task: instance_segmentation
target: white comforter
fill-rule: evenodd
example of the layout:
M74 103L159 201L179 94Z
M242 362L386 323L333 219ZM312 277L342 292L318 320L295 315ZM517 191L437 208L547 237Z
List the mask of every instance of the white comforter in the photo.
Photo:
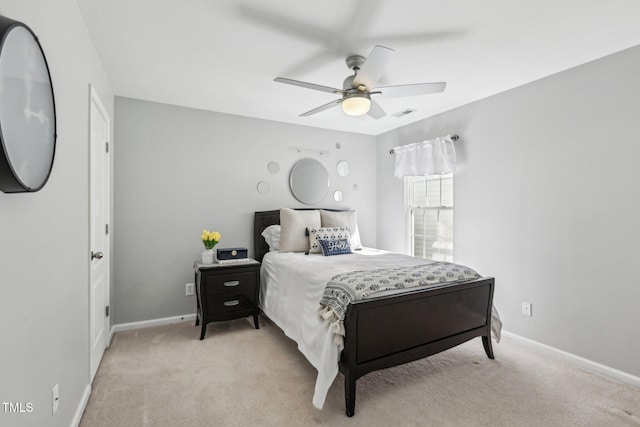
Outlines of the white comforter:
M317 254L290 253L268 252L262 261L261 274L260 307L267 316L283 330L285 334L296 342L300 350L318 372L313 400L314 407L322 409L328 390L338 373L338 362L341 349L334 343L333 333L326 328L317 312L322 294L328 281L337 274L360 270L367 270L424 264L428 260L369 248L365 248L353 254L327 257ZM499 340L500 321L495 309L491 327Z

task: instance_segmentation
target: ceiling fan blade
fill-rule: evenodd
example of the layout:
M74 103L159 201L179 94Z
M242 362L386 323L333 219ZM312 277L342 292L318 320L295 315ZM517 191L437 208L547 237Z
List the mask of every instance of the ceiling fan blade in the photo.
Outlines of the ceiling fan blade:
M446 82L439 82L435 83L428 83L412 84L391 86L377 87L373 90L382 92L378 96L384 98L401 97L421 95L442 92L445 90Z
M376 45L371 52L357 74L352 84L355 89L362 85L366 86L366 90L370 92L373 88L386 69L395 51L389 48L377 45Z
M302 82L298 80L288 79L284 77L277 77L273 80L274 82L283 83L290 85L303 87L309 89L318 90L322 92L337 93L344 93L343 89L338 89L334 87L324 86L313 83Z
M281 77L278 77L273 80L276 82L288 84L305 88L326 92L339 94L343 94L344 92L343 90L335 88L314 84Z
M284 70L283 74L286 75L299 76L303 76L312 72L316 71L327 64L329 64L333 61L337 61L343 59L346 54L333 50L327 50L317 51L292 65Z
M452 40L466 36L469 31L433 31L412 33L400 34L379 34L374 37L363 37L360 41L370 43L381 42L387 44L396 46L400 45L404 46L417 44L432 43L443 41Z
M300 117L304 117L312 115L328 109L336 106L341 104L343 100L342 98L335 100L316 108L306 112L302 114L300 114Z
M318 27L313 24L313 21L307 20L303 21L288 17L286 14L276 13L272 12L266 8L258 8L245 4L240 4L237 9L241 15L257 24L272 30L277 31L286 35L295 37L297 39L306 40L321 45L328 38L332 36L333 32L329 29Z
M371 100L370 108L368 113L367 114L373 118L375 119L379 119L386 116L387 115L386 113L378 103L373 100Z
M352 42L361 38L363 34L366 34L371 26L371 22L375 20L379 14L382 4L384 0L358 0L352 3L353 5L349 13L341 13L342 18L340 27L334 28L333 35L338 35L343 43ZM351 47L357 48L360 43L356 43ZM370 44L375 44L375 41Z

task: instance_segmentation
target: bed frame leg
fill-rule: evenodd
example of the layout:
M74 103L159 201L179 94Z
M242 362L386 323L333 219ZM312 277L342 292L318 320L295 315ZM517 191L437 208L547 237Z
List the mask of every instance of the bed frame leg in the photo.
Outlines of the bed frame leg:
M355 375L347 373L345 375L345 397L346 413L348 417L353 417L355 412L356 383Z
M494 359L494 354L492 348L491 336L482 336L482 340L484 349L489 359Z

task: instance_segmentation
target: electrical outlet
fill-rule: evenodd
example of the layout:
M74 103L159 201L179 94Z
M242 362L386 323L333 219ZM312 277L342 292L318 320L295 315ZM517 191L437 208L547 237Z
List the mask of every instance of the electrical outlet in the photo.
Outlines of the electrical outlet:
M195 284L193 283L187 283L185 287L185 296L189 296L194 295L194 290Z
M522 314L523 315L528 316L532 316L532 304L528 302L522 302L521 310Z
M53 388L52 391L52 415L54 415L58 409L59 403L59 388L57 383Z

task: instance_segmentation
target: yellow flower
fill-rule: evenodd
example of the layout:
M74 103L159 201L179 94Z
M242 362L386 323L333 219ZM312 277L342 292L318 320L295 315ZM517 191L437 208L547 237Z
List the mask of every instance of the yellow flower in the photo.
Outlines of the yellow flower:
M221 239L221 234L217 231L209 231L205 229L204 229L201 235L201 239L206 249L212 249Z

